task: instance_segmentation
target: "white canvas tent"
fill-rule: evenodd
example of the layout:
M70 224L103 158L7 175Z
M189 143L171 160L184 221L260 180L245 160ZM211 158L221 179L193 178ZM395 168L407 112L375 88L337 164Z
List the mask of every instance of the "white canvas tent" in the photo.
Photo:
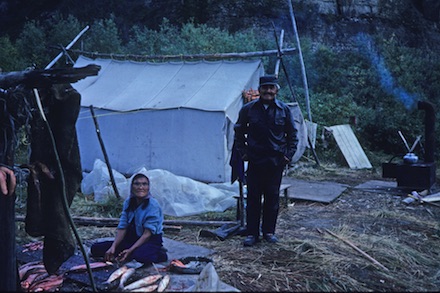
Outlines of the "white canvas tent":
M98 64L102 67L97 77L89 77L72 85L81 95L81 112L76 125L83 171L91 171L96 159L104 160L103 154L89 107L93 106L107 154L112 168L124 174L131 174L134 170L144 167L148 169L163 169L177 175L187 177L204 182L226 182L230 180L231 174L229 162L233 138L233 127L242 104L242 92L251 88L257 89L259 76L265 74L261 60L224 61L174 62L161 63L122 61L107 59L91 59L80 56L74 66L79 67L89 64Z

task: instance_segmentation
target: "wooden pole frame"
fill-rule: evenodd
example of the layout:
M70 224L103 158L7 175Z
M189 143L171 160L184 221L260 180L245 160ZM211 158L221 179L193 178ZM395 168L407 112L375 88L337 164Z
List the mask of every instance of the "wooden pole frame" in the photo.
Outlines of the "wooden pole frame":
M293 28L298 48L297 47L301 66L301 70L303 79L304 88L306 101L306 105L309 121L312 122L312 118L311 114L309 96L308 86L305 68L304 62L302 54L300 42L298 33L292 5L291 0L288 0L289 5L289 9Z
M293 101L296 102L296 98L294 93L292 85L291 85L289 77L283 61L280 46L282 45L278 42L278 38L276 33L274 24L272 22L272 24L274 28L274 32L275 40L277 44L279 52L279 59L278 59L280 62L283 70L286 76L286 78L289 88L291 92ZM311 140L308 134L307 135L307 140L310 148L315 159L317 165L320 166L320 162L315 150L312 145Z
M121 198L118 191L115 180L113 174L111 165L102 139L100 130L97 119L94 112L93 107L93 105L88 106L92 115L95 126L95 128L98 138L101 147L105 160L108 170L112 186L114 190L116 198Z
M93 58L105 58L123 60L163 60L163 61L180 59L178 60L204 59L224 59L247 58L260 57L271 56L275 56L279 55L279 50L270 50L250 52L226 53L200 54L176 55L149 55L119 54L100 53L84 51L80 50L68 50L66 47L66 50L77 54L81 54ZM280 51L284 55L292 55L297 53L297 48L287 48Z

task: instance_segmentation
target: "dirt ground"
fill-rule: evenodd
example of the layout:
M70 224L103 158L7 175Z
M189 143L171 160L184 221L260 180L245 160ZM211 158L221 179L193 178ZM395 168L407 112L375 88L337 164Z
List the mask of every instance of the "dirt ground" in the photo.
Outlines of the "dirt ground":
M174 239L210 248L216 251L214 256L215 266L221 280L243 291L253 292L294 291L376 291L384 292L396 291L440 291L440 264L439 228L440 210L438 206L417 203L407 204L401 201L407 197L407 192L394 188L371 190L362 190L354 187L370 180L394 180L381 178L381 170L353 170L346 168L315 168L307 166L297 168L289 172L289 176L300 179L314 181L330 181L350 185L333 203L325 204L308 201L294 201L286 208L282 208L278 219L277 234L281 242L273 245L262 242L253 247L242 247L243 236L237 235L222 241L198 236L201 228L187 227L174 235L166 235ZM436 192L434 184L431 193Z
M242 242L245 237L238 235L229 237L223 241L217 239L201 236L200 231L208 227L194 226L182 226L181 231L166 231L165 237L175 240L212 249L215 253L211 256L216 271L221 281L245 292L311 292L334 292L361 291L365 292L440 291L440 230L439 226L440 206L416 203L408 204L402 202L409 193L396 188L376 189L365 189L355 188L360 184L371 180L394 181L381 178L381 170L353 170L346 168L325 166L317 167L313 163L296 164L287 175L291 177L312 182L321 181L340 183L350 186L332 202L328 204L303 200L292 200L287 207L281 207L276 233L280 240L278 244L259 243L252 247L243 247ZM182 220L235 220L235 208L225 212L182 218ZM107 237L113 235L114 229L105 230L101 228L103 235L87 232L80 232L84 241L99 237ZM435 184L430 193L438 192Z

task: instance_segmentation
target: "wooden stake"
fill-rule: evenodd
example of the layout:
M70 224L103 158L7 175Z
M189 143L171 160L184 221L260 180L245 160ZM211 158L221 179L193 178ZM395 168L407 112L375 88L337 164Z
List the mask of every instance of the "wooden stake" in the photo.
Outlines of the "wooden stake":
M349 241L344 239L333 233L327 229L324 229L326 232L340 240L352 247L354 249L375 264L381 268L386 271L388 271L390 270L369 255Z

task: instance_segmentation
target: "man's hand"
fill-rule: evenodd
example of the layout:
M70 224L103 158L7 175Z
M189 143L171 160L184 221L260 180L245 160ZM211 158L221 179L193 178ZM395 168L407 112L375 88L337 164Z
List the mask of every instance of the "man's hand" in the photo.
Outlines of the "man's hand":
M16 178L14 172L10 169L4 166L0 166L0 188L3 195L7 195L9 196L13 194L15 190L16 186Z

